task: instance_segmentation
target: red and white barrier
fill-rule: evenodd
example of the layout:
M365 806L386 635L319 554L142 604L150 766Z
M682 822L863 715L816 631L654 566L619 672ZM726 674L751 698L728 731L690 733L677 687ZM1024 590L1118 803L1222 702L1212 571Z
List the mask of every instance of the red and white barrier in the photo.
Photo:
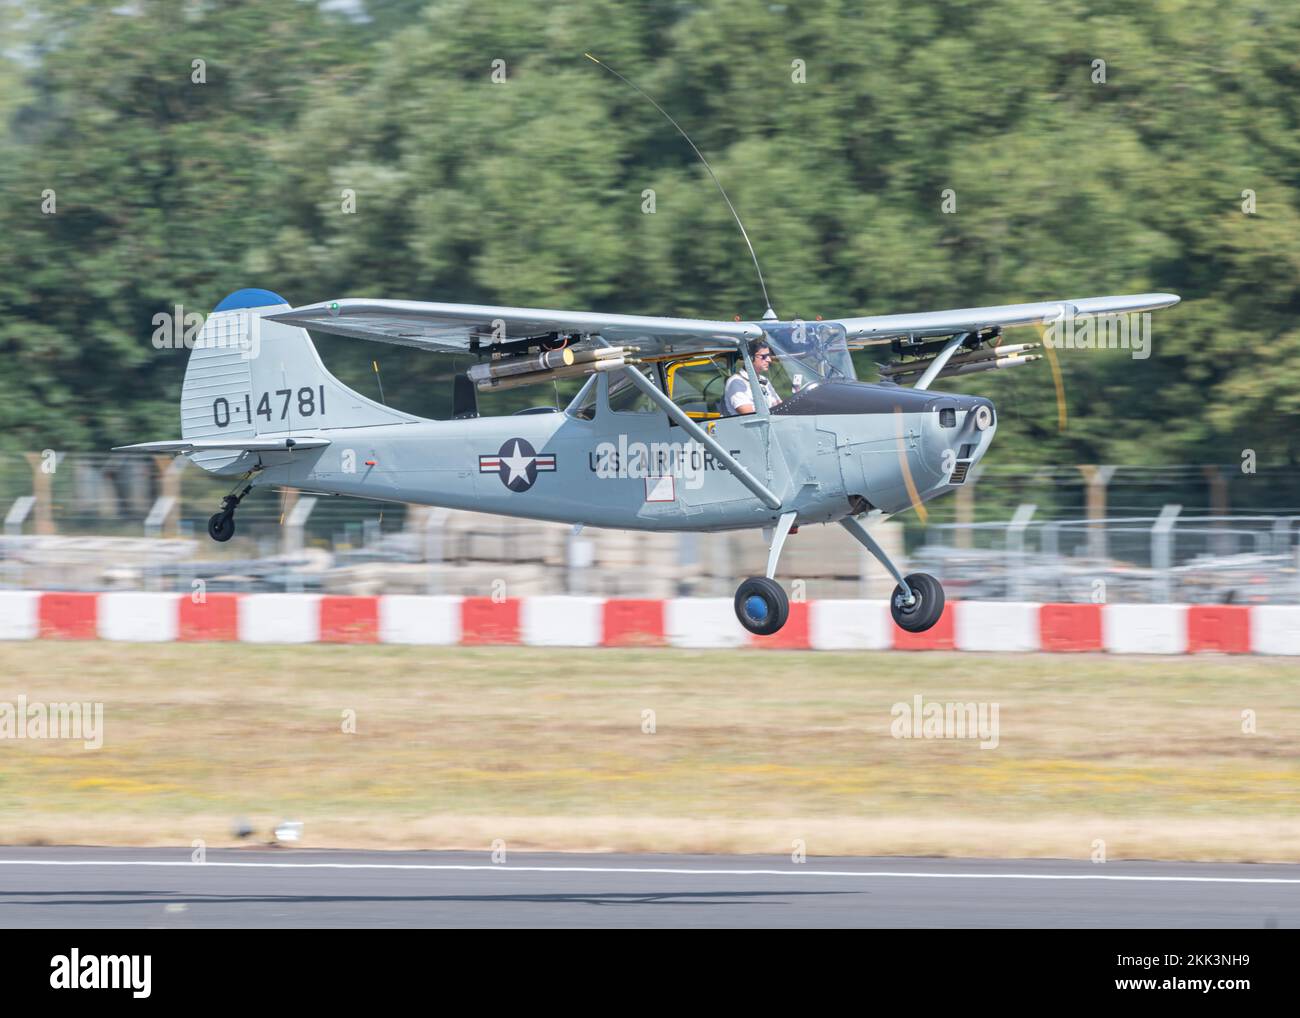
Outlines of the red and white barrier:
M892 647L892 631L895 627L890 616L887 602L852 600L826 600L813 602L810 623L810 642L813 649L830 650L882 650Z
M572 596L537 596L523 599L520 614L519 642L534 646L574 646L587 647L601 645L603 638L603 598Z
M908 634L893 624L886 601L828 600L791 604L788 623L775 636L756 637L739 626L731 598L681 598L662 601L550 595L518 599L401 595L362 597L309 594L208 594L200 601L179 593L0 591L0 640L85 639L138 642L233 641L256 643L377 643L431 645L512 645L567 647L669 646L684 648L747 648L838 650L950 650L988 652L1097 652L1174 655L1189 653L1300 655L1300 606L1035 604L1008 602L949 602L939 622L925 634Z
M1076 652L1099 651L1104 649L1102 630L1102 606L1094 604L1065 604L1050 603L1040 605L1038 609L1038 631L1041 650L1049 652Z
M1250 646L1253 653L1280 655L1300 655L1300 621L1297 617L1297 608L1290 606L1260 606L1250 608Z
M251 594L238 599L238 639L243 642L264 643L315 643L321 639L321 596L313 594Z
M1021 602L957 602L960 606L955 610L954 644L961 649L975 651L1020 652L1038 651L1042 646L1039 625L1039 605Z
M379 642L402 644L457 645L461 638L461 598L449 596L390 595L378 597Z
M117 641L142 642L171 642L177 640L180 627L180 615L177 603L183 595L171 593L128 592L112 592L98 595L96 616L97 632L101 639Z
M42 594L32 591L0 591L0 639L9 640L21 640L34 639L40 635L39 604Z
M671 646L684 648L741 647L748 645L751 634L741 626L735 614L734 604L732 598L679 598L666 601L664 614L666 642Z
M1103 607L1102 618L1103 643L1105 650L1116 653L1153 654L1181 654L1188 650L1186 605L1143 605L1140 610L1134 610L1133 606L1107 605Z

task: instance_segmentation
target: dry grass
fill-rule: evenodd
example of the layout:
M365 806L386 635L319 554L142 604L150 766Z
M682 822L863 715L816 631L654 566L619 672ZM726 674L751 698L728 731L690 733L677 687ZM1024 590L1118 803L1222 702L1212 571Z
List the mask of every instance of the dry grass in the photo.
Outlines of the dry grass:
M227 845L231 819L247 815L263 833L281 816L305 820L308 846L483 848L499 837L513 848L787 852L801 838L810 854L936 854L1086 857L1103 838L1109 857L1300 860L1300 714L1295 663L1278 659L932 654L633 651L74 643L0 645L0 701L103 701L106 739L98 751L59 741L0 741L0 842ZM985 701L999 704L999 747L983 751L976 741L891 738L891 706L921 693L929 701ZM1258 733L1242 733L1242 710L1255 711ZM343 711L356 711L356 734L342 732ZM642 733L643 710L655 711L656 733Z

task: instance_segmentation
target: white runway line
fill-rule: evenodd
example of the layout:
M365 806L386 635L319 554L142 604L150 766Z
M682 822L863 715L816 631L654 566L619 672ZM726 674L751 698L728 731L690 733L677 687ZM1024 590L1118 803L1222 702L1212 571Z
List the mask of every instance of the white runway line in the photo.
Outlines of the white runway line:
M144 860L0 860L0 866L135 867L305 869L444 871L473 871L556 873L735 876L782 876L865 878L975 879L1199 883L1245 884L1300 884L1300 878L1076 874L976 873L944 873L913 871L849 871L801 869L706 869L627 867L515 866L505 864L411 864L377 863L207 862Z

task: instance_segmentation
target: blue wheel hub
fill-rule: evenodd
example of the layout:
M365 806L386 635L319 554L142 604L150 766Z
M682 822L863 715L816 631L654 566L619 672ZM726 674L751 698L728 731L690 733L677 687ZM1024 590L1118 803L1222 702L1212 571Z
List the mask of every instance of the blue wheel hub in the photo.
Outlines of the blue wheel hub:
M748 597L745 602L745 608L746 612L750 617L759 622L766 621L770 613L770 607L765 598L755 594Z

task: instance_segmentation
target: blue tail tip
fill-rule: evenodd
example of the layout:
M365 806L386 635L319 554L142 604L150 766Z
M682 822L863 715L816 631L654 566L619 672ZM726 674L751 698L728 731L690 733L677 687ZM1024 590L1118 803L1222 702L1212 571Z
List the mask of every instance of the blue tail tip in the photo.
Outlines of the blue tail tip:
M246 288L237 291L224 298L215 308L214 312L279 305L288 303L284 298L272 291L256 288Z

